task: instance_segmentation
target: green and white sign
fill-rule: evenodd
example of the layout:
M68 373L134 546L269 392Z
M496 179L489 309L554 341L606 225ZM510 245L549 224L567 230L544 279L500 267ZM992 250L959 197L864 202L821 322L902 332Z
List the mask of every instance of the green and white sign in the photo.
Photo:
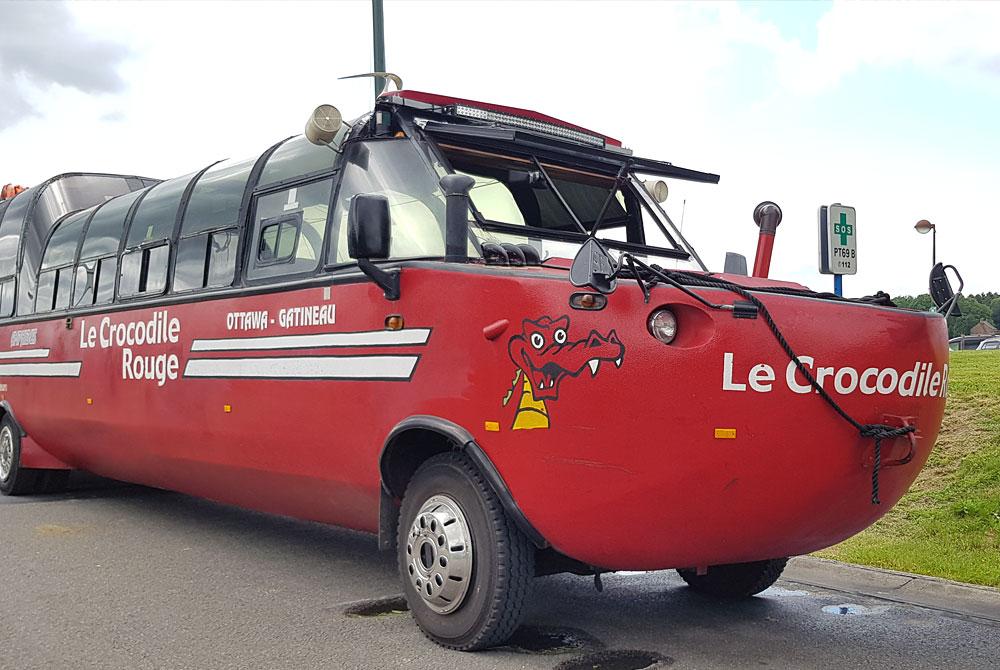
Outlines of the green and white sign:
M829 206L822 206L819 212L820 272L824 274L845 275L853 275L857 273L857 235L856 212L854 208L836 203Z

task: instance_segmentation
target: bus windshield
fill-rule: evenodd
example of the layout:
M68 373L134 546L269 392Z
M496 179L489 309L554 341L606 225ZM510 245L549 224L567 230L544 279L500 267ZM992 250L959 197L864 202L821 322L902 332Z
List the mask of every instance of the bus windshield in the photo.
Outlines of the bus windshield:
M645 246L638 253L659 260L669 260L671 267L695 268L694 261L685 242L672 227L659 206L649 197L637 176L630 174L619 177L515 155L507 155L439 142L438 147L457 173L468 175L475 180L470 196L475 222L472 228L481 243L503 243L528 244L535 248L543 259L555 257L573 258L587 233L596 228L595 234L600 239Z

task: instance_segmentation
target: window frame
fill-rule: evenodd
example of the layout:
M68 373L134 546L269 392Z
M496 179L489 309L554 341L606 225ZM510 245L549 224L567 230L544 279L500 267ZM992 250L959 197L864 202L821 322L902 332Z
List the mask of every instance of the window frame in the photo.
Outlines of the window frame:
M244 247L241 252L242 268L242 286L249 287L293 281L328 273L328 269L325 259L329 249L335 199L340 188L342 173L339 159L333 169L301 176L297 178L274 183L261 188L255 188L251 194L249 206L245 222L247 233L241 241ZM321 248L316 252L320 255L315 268L298 272L251 278L248 272L254 267L271 267L278 264L262 265L256 264L256 252L259 242L259 233L256 216L260 198L265 197L294 188L299 188L319 183L327 179L331 180L330 195L327 202L327 214ZM260 221L270 220L277 217Z

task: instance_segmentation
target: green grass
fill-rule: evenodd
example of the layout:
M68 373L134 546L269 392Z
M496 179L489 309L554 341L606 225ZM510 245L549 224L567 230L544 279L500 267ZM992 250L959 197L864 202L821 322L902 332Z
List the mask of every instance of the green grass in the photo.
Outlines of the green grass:
M937 444L922 472L898 505L872 527L840 544L817 553L821 557L993 586L1000 586L1000 354L989 352L952 352L947 409Z

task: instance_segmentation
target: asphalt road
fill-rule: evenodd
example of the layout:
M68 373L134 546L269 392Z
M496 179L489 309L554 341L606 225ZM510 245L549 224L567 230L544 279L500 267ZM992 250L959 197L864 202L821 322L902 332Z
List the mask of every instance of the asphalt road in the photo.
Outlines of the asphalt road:
M473 654L450 653L428 642L395 602L370 602L399 595L392 556L377 554L375 538L319 525L262 515L170 493L86 480L75 492L57 496L0 499L0 668L194 668L600 668L606 670L648 667L654 658L664 667L689 668L771 667L782 668L1000 668L1000 596L986 590L977 592L979 610L972 615L957 606L919 607L887 597L815 586L832 567L809 562L805 582L784 580L753 600L732 605L689 592L673 572L606 575L604 593L595 592L592 578L556 576L539 579L531 611L514 647ZM355 610L389 610L373 617L350 613Z

